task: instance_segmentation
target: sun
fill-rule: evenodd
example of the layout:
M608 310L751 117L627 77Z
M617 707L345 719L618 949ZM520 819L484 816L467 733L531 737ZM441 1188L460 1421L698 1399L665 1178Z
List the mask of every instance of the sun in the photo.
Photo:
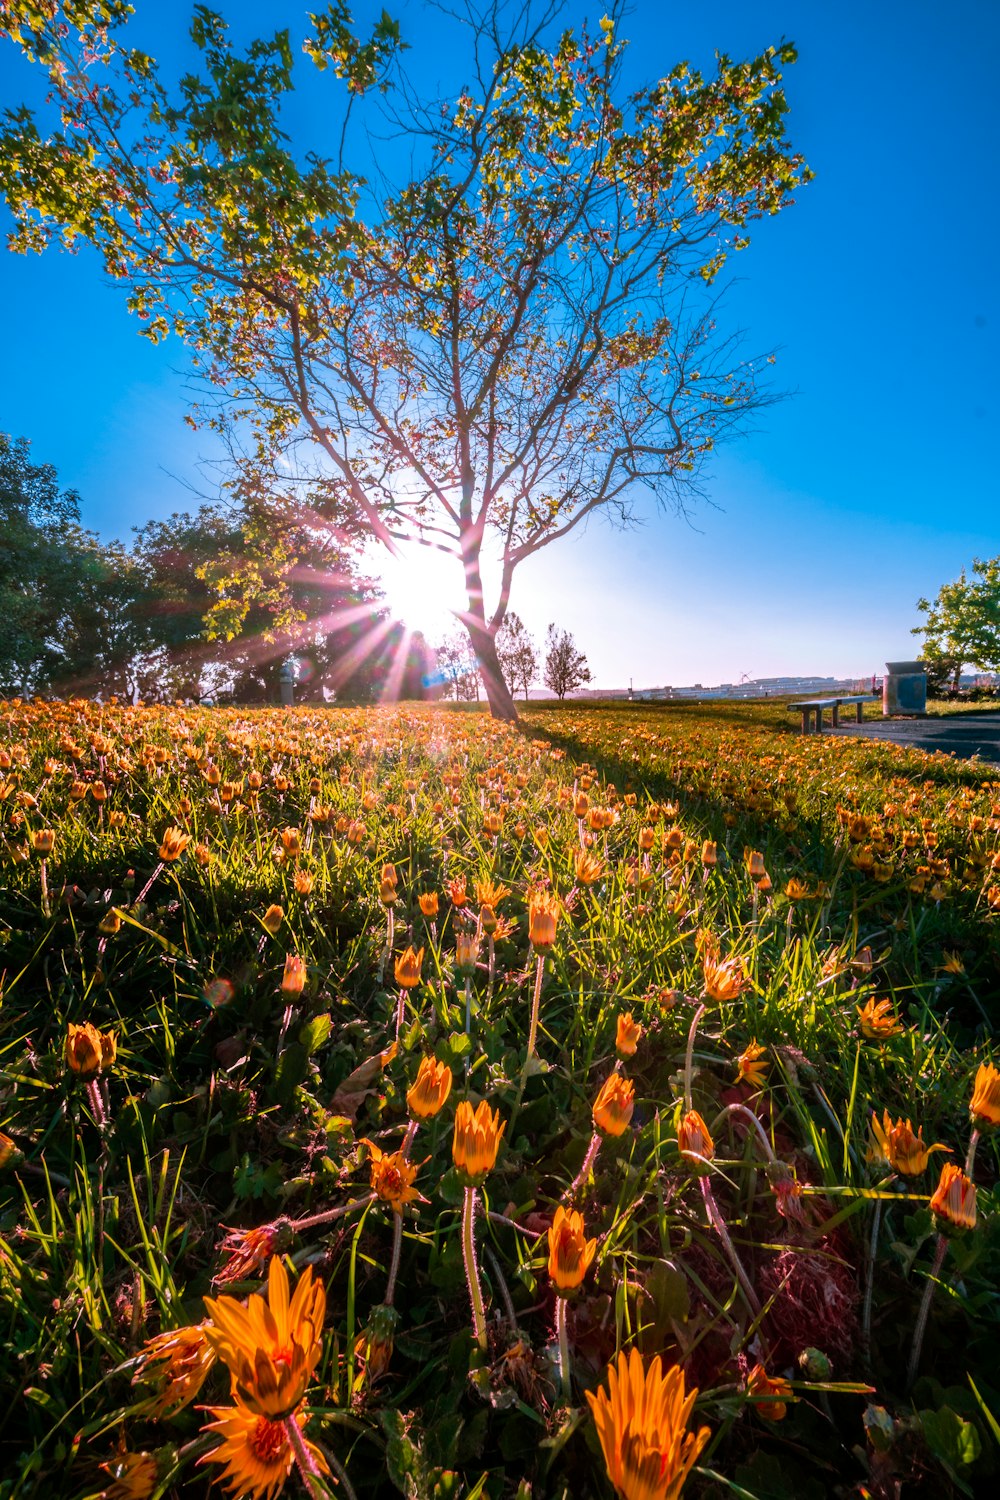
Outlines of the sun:
M401 547L399 557L387 556L384 551L374 560L375 570L384 591L386 603L393 617L405 623L410 632L420 632L433 645L457 627L455 612L467 609L467 602L462 587L462 567L457 559L430 548L411 544Z

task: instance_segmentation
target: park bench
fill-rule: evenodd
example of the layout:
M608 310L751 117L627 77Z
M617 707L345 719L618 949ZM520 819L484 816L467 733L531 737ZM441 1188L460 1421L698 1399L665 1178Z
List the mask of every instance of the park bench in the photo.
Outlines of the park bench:
M837 727L839 723L839 709L845 705L856 705L857 723L863 722L864 703L871 701L870 695L855 695L851 696L839 696L798 702L789 704L789 709L801 712L802 718L802 734L809 733L809 716L815 713L817 734L823 732L823 712L827 709L831 710L832 727Z

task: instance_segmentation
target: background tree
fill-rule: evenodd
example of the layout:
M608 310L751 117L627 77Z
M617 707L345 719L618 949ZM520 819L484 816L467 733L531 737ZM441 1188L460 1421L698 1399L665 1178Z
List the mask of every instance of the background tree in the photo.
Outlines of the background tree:
M519 687L523 692L525 701L528 702L528 690L537 675L538 659L535 644L519 616L513 611L509 611L495 634L497 655L503 675L512 695Z
M585 654L578 650L572 634L564 630L558 630L555 624L550 624L547 631L544 676L545 685L562 701L567 693L573 692L592 679Z
M0 184L15 220L13 248L39 250L52 240L93 242L153 340L172 330L189 343L208 388L230 399L210 419L254 436L252 459L265 490L288 468L338 485L343 507L390 550L413 541L448 552L464 570L467 626L494 714L517 716L494 649L517 566L601 509L624 522L639 494L682 510L713 447L764 399L758 369L717 326L717 305L706 292L731 252L746 247L750 221L779 211L809 174L785 138L781 68L796 56L787 43L742 62L721 55L710 75L684 65L626 96L617 2L594 35L554 30L558 5L467 9L475 49L470 84L444 106L400 88L389 113L413 147L398 181L357 103L388 88L401 37L385 14L366 43L353 36L340 0L313 16L303 47L312 64L344 82L340 98L326 101L331 140L343 146L336 166L314 151L293 152L281 127L281 106L293 87L293 45L286 30L235 55L220 16L199 5L191 28L202 66L168 89L152 60L124 43L125 0L40 6L33 0L2 0L7 29L26 56L47 71L54 116L9 110L0 137ZM499 589L488 606L482 583L482 547L499 553Z
M435 649L438 674L442 677L444 695L460 701L479 701L481 685L478 663L467 634L461 631L454 631L449 633Z
M958 579L942 585L933 603L923 598L917 601L917 607L926 617L924 624L913 629L912 634L924 636L923 656L930 662L938 677L950 677L952 688L957 689L963 668L967 663L985 671L1000 671L1000 556L989 559L974 559L970 578L964 568Z

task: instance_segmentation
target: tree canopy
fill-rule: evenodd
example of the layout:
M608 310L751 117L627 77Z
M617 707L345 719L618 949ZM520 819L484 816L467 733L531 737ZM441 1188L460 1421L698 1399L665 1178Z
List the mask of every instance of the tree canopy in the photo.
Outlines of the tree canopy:
M2 0L11 37L49 75L55 118L22 107L6 112L0 138L0 184L16 221L12 247L25 251L84 238L96 245L151 339L178 334L219 402L200 411L242 446L243 476L264 490L322 486L333 508L391 550L412 542L444 550L464 571L467 625L494 713L517 715L494 650L518 565L601 509L625 522L642 496L683 509L713 448L766 398L761 369L719 325L713 283L755 219L780 211L810 173L785 137L782 70L796 55L787 42L740 62L721 55L707 75L683 63L629 95L622 84L621 5L614 5L595 33L556 27L560 5L525 6L509 31L503 4L465 10L474 45L470 80L446 102L423 99L400 70L400 28L385 14L365 41L355 35L341 0L312 16L298 56L332 78L329 138L295 150L282 129L282 108L295 83L293 38L285 29L236 53L220 14L197 5L191 28L201 67L171 86L153 59L128 46L123 0L75 0L42 8L28 0ZM361 100L379 106L412 143L412 164L392 178L371 159ZM483 554L499 563L496 597L484 597Z
M921 597L916 606L925 616L925 622L911 632L924 637L923 655L940 676L950 677L956 688L963 666L969 664L986 671L1000 671L1000 555L990 559L973 559L970 577L964 568L957 579L942 585L933 602Z

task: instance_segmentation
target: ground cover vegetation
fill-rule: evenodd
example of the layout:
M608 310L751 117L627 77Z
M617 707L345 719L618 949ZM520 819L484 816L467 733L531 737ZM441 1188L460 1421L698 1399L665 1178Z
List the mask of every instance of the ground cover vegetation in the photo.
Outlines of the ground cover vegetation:
M998 1431L996 1145L1000 1081L990 1062L1000 957L1000 778L994 769L869 742L778 731L779 704L535 709L517 730L473 710L425 706L291 711L127 706L79 701L0 708L0 971L0 1496L203 1495L214 1477L236 1495L454 1496L793 1497L984 1494L995 1481Z

